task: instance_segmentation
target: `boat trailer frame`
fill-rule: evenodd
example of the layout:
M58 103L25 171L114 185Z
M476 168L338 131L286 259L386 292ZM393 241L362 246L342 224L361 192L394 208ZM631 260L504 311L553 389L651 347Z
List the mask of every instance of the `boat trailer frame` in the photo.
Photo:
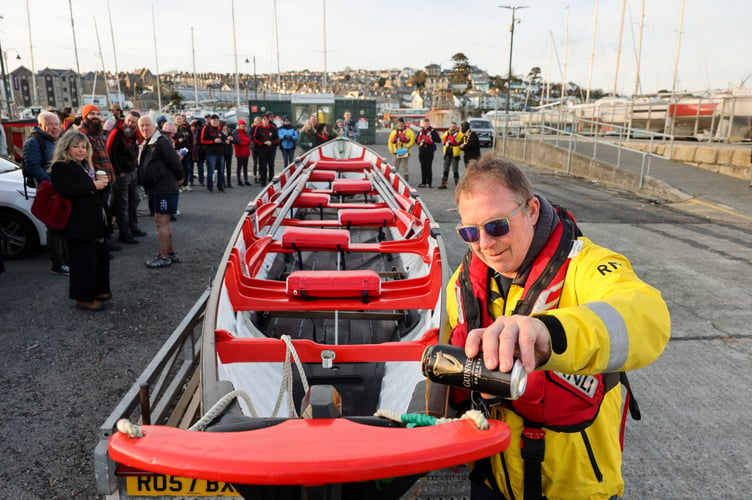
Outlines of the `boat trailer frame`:
M117 421L124 418L136 423L166 425L176 427L187 428L200 417L201 408L200 385L200 354L202 326L210 289L206 289L202 294L115 408L100 427L98 442L94 451L94 462L97 493L109 498L120 498L120 485L115 473L118 465L108 457L108 439L117 431L116 426Z

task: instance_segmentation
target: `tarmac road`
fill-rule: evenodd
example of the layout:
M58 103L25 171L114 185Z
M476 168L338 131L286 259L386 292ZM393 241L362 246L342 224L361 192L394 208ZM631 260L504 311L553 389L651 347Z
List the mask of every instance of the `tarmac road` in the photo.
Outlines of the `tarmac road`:
M664 204L613 189L531 168L528 172L537 190L572 210L587 236L628 256L640 275L663 292L672 313L673 336L663 356L654 364L630 375L644 418L628 424L624 460L627 499L668 498L746 498L752 475L752 431L747 423L752 407L749 370L752 353L752 270L750 221L709 209L698 214L687 203ZM4 437L0 446L0 498L27 499L96 498L92 457L99 425L212 279L216 266L241 211L259 190L257 186L233 188L223 195L197 190L180 196L181 215L173 227L177 248L183 261L169 269L147 270L142 263L157 252L153 223L145 216L141 225L150 235L115 255L112 265L113 299L107 312L93 314L75 310L67 296L66 279L50 275L48 258L42 253L22 261L8 261L0 282L4 305L0 312L3 353L0 369L0 412ZM448 262L454 267L466 249L453 230L458 220L451 191L419 189L446 237ZM421 179L416 156L410 159L410 179ZM378 133L376 150L386 154L385 135ZM434 163L434 185L438 184L441 168L438 156Z

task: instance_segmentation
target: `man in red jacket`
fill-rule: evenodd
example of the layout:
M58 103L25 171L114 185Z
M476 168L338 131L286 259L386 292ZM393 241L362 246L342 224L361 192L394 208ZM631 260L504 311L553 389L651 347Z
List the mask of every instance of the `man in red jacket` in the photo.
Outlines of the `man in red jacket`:
M225 138L221 132L219 116L215 114L210 116L209 123L203 127L200 137L200 141L204 146L206 152L207 180L207 190L213 193L213 177L216 169L217 175L217 188L219 192L224 192L224 150Z
M262 123L254 129L253 140L257 150L259 159L260 177L260 183L263 185L273 178L274 174L274 163L277 145L279 142L277 127L271 121L271 115L268 113L262 117Z

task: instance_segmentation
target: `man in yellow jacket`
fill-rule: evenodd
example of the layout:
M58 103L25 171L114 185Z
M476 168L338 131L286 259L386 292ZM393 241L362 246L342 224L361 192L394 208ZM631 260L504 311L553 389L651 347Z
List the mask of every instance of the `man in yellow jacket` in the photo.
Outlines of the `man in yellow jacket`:
M508 423L512 433L509 449L489 460L476 462L471 476L474 499L610 499L623 495L624 485L621 470L622 383L627 379L618 373L643 367L658 359L670 337L670 315L660 292L639 279L626 258L583 237L566 211L550 204L544 197L534 194L526 175L510 162L486 156L466 170L454 194L461 220L456 232L470 247L470 251L447 285L448 326L442 340L465 348L467 357L482 356L488 369L509 372L518 357L529 377L526 392L518 401L499 400L488 395L473 395L473 402L489 411L491 417ZM576 415L583 401L592 413L584 422L573 422L561 405L574 403ZM453 394L454 405L459 407L467 394Z
M461 146L464 135L460 130L455 122L451 122L448 129L441 136L443 148L443 167L442 182L438 189L447 189L448 176L451 167L453 174L454 181L456 186L459 180L459 162L462 151Z
M389 135L388 142L389 151L393 156L393 165L400 173L405 180L409 182L409 174L408 169L410 148L415 144L415 133L408 127L407 127L403 118L399 118L396 126Z

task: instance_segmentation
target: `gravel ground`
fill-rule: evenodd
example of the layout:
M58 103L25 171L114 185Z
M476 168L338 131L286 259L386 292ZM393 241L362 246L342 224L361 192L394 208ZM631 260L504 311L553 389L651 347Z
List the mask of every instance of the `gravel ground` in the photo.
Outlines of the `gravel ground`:
M0 275L0 284L4 305L0 311L0 325L3 353L0 374L0 411L4 431L0 456L0 498L43 499L96 498L92 452L97 442L98 428L162 344L210 283L233 229L245 206L260 191L258 186L243 186L212 194L199 187L180 196L181 214L173 225L175 243L182 262L165 269L150 270L143 265L145 260L156 255L158 248L153 220L144 212L139 223L148 234L138 245L126 245L122 251L113 252L111 275L113 298L104 312L94 313L77 310L68 296L68 279L49 274L49 260L43 250L31 258L18 261L6 261L6 272Z

